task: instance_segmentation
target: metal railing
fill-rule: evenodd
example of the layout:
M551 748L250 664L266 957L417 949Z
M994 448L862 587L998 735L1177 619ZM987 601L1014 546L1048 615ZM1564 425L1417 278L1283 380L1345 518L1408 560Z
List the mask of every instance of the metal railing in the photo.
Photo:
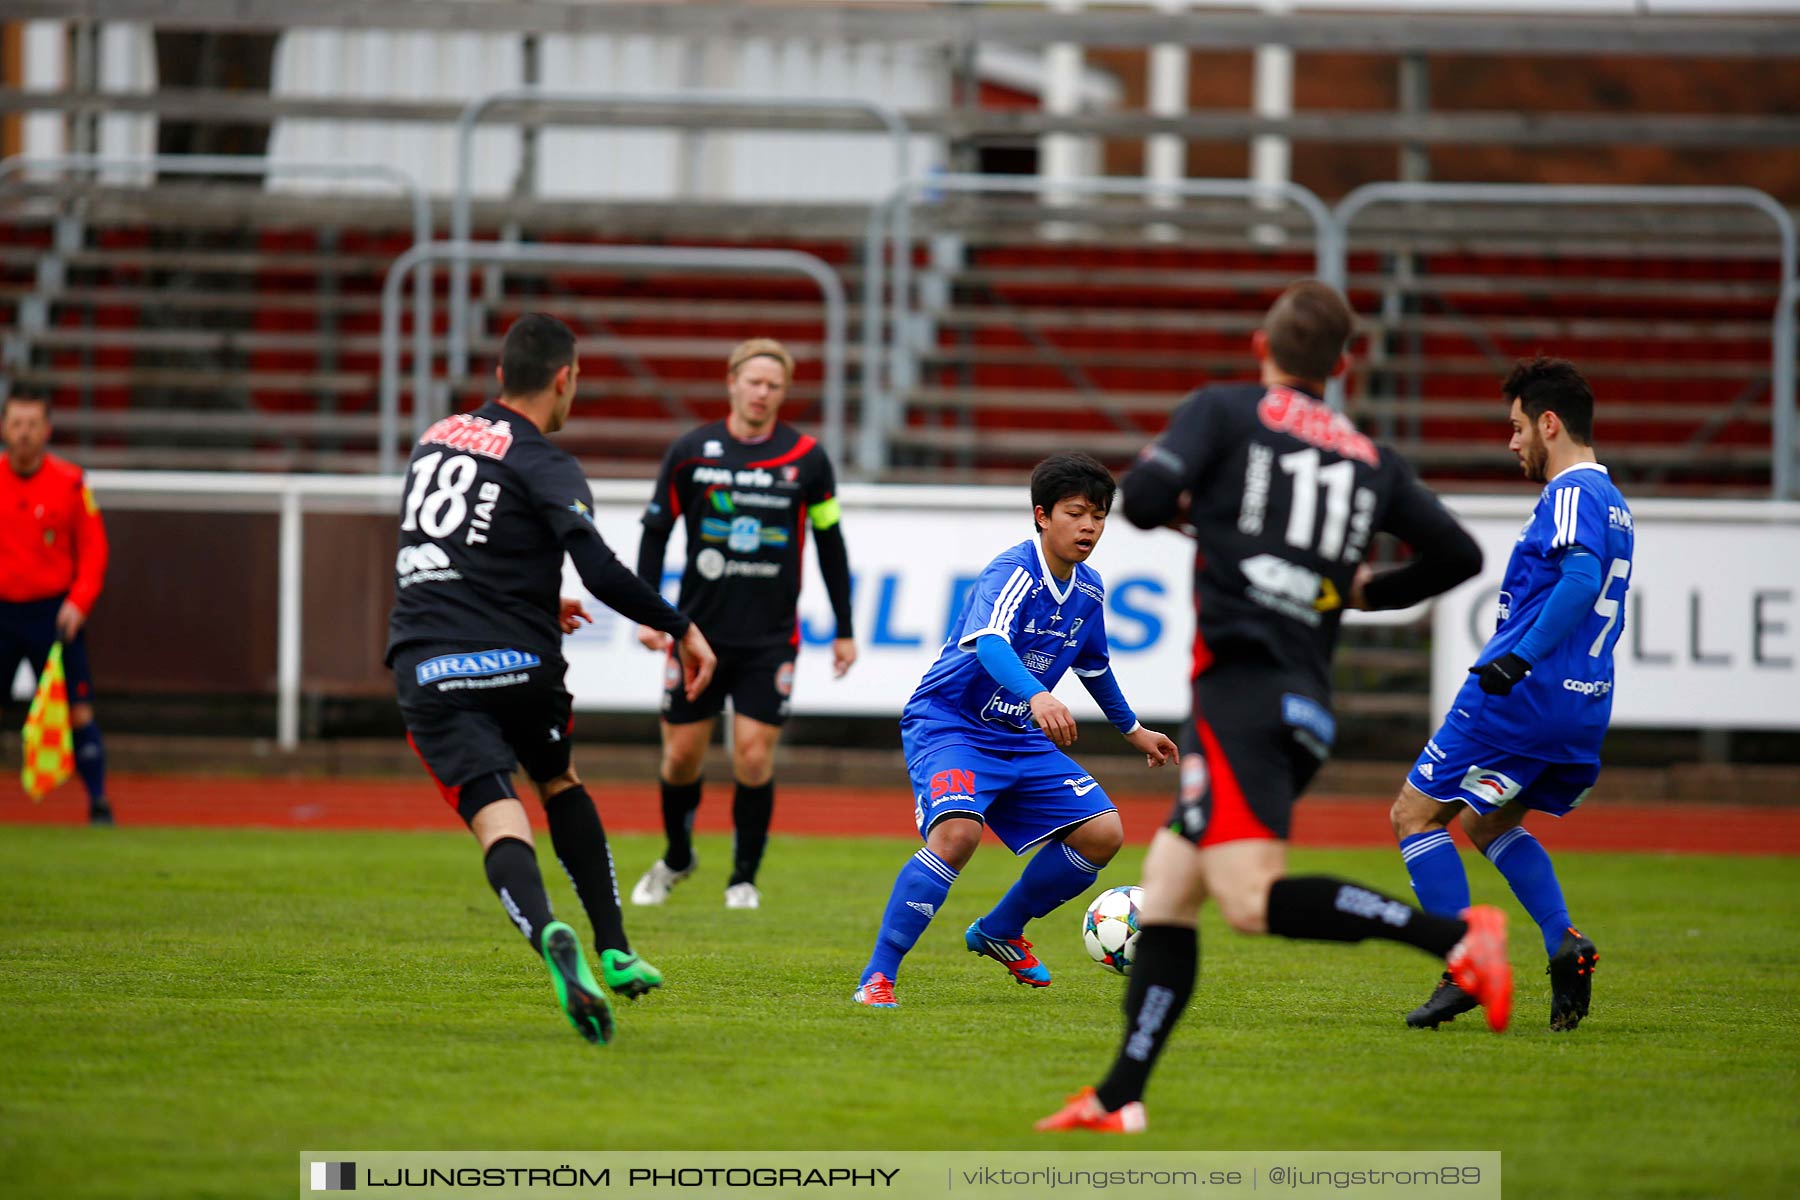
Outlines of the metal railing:
M904 417L900 400L916 378L916 360L908 331L911 325L911 210L917 200L943 194L997 192L1191 199L1216 198L1291 202L1304 212L1313 226L1316 269L1322 278L1344 258L1338 224L1323 201L1309 189L1293 183L1272 184L1236 179L1167 182L1133 178L1096 177L1053 180L1038 176L1004 176L973 174L945 174L910 180L896 187L870 214L870 235L885 238L895 246L895 268L886 379L878 379L878 325L865 314L863 332L863 373L865 400L858 460L864 472L876 472L886 467L888 431ZM865 306L879 303L885 286L884 254L875 255L866 270L863 290ZM1145 205L1145 221L1168 221L1170 209Z
M270 157L203 155L158 155L132 157L74 154L50 156L15 155L0 161L0 191L22 172L38 168L64 170L135 170L192 175L287 176L345 180L381 180L393 184L406 195L411 206L414 248L432 241L431 207L423 188L409 172L389 164L356 164L278 160ZM424 410L430 377L430 338L432 330L432 297L429 278L421 273L414 290L414 341L413 386L415 409Z
M827 262L800 251L591 245L472 243L454 241L414 247L393 262L382 291L379 464L382 475L398 471L399 298L406 276L435 261L468 263L472 261L557 267L627 266L651 268L690 268L723 272L783 273L804 275L818 285L826 306L823 396L823 442L833 463L841 463L845 437L845 359L847 308L841 281ZM415 413L415 436L423 433L427 414L422 405Z
M897 109L877 101L853 97L775 97L703 90L667 94L549 91L527 86L500 90L469 102L456 122L456 187L452 204L450 241L472 242L473 139L476 126L493 107L511 102L567 107L607 108L780 109L800 111L860 111L868 114L885 126L894 148L895 178L903 180L910 177L910 127ZM460 379L467 367L468 329L468 261L452 259L448 373L452 380ZM879 237L865 238L865 256L881 254ZM865 303L864 322L870 319L871 308Z
M1771 493L1778 500L1796 496L1796 456L1795 299L1800 290L1800 247L1792 214L1770 195L1752 188L1478 184L1414 182L1365 184L1346 195L1331 213L1339 236L1337 257L1325 279L1342 289L1346 283L1350 231L1358 215L1374 204L1393 202L1461 204L1534 204L1580 206L1749 207L1771 218L1780 239L1778 295L1771 325L1771 366L1772 434Z

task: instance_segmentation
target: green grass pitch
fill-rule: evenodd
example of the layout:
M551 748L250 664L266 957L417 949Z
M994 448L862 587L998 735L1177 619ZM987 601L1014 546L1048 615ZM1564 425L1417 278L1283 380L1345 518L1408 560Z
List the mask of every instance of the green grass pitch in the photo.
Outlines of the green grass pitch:
M231 1197L288 1193L299 1149L994 1149L1052 1145L1086 1149L1500 1149L1509 1197L1800 1195L1800 1050L1794 993L1800 949L1800 864L1793 860L1566 854L1558 864L1578 917L1602 948L1593 1016L1575 1034L1550 1035L1541 943L1491 868L1469 861L1476 897L1507 906L1519 993L1513 1032L1494 1038L1471 1016L1433 1035L1399 1023L1435 979L1434 964L1404 947L1304 945L1233 936L1210 916L1203 928L1202 983L1147 1096L1152 1132L1131 1142L1033 1135L1029 1124L1103 1069L1117 1040L1122 980L1088 963L1079 941L1079 903L1031 929L1057 984L1030 992L961 947L961 930L1010 884L1018 865L996 845L984 846L900 977L901 1009L869 1012L848 1002L891 881L911 843L777 838L764 873L765 905L758 913L722 910L724 841L701 839L701 870L662 910L626 910L639 949L668 975L664 992L619 1008L618 1039L600 1050L578 1041L555 1008L546 974L502 917L471 844L459 835L9 828L0 833L0 1173L7 1195ZM1301 851L1297 868L1335 872L1407 895L1395 853ZM649 838L616 840L626 887L658 851ZM557 911L587 937L586 921L544 846ZM1131 848L1101 878L1106 885L1133 881L1140 851Z

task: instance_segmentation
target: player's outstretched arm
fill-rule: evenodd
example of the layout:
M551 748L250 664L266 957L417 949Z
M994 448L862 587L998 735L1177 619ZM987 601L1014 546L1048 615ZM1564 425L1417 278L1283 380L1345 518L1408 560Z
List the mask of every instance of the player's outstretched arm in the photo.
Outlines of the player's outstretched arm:
M1140 725L1131 732L1125 735L1125 739L1132 747L1145 755L1147 765L1153 768L1179 762L1179 752L1174 742L1164 734Z

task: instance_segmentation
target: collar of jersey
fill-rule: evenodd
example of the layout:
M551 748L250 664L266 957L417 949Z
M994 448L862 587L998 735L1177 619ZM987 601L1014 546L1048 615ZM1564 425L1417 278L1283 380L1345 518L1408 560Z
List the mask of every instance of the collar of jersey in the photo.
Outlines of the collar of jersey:
M1600 463L1583 461L1572 464L1552 478L1551 482L1565 474L1582 469L1590 469L1597 470L1604 474L1609 474L1607 467Z
M1053 597L1059 605L1066 602L1074 589L1076 574L1079 564L1075 565L1076 569L1072 573L1067 585L1059 590L1056 579L1048 567L1039 538L1033 538L1032 543L1040 565L1043 581Z

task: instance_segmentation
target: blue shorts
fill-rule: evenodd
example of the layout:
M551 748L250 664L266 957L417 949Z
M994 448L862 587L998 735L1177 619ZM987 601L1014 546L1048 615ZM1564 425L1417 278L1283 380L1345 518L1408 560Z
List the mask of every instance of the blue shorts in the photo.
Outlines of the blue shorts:
M1423 794L1444 803L1460 801L1484 815L1516 802L1522 807L1561 818L1581 803L1598 778L1599 763L1556 763L1503 751L1470 737L1447 722L1429 740L1408 775L1407 782Z
M4 703L21 659L28 661L34 678L41 675L52 645L59 639L54 622L66 597L57 596L41 600L24 602L0 602L0 704ZM94 695L87 654L85 628L64 646L63 656L67 698L71 704L93 703Z
M915 822L922 838L941 819L950 816L970 818L986 824L1014 854L1019 855L1101 814L1117 811L1102 787L1073 760L1058 750L1023 752L991 750L962 743L935 740L917 744L906 741L909 775L915 796Z

